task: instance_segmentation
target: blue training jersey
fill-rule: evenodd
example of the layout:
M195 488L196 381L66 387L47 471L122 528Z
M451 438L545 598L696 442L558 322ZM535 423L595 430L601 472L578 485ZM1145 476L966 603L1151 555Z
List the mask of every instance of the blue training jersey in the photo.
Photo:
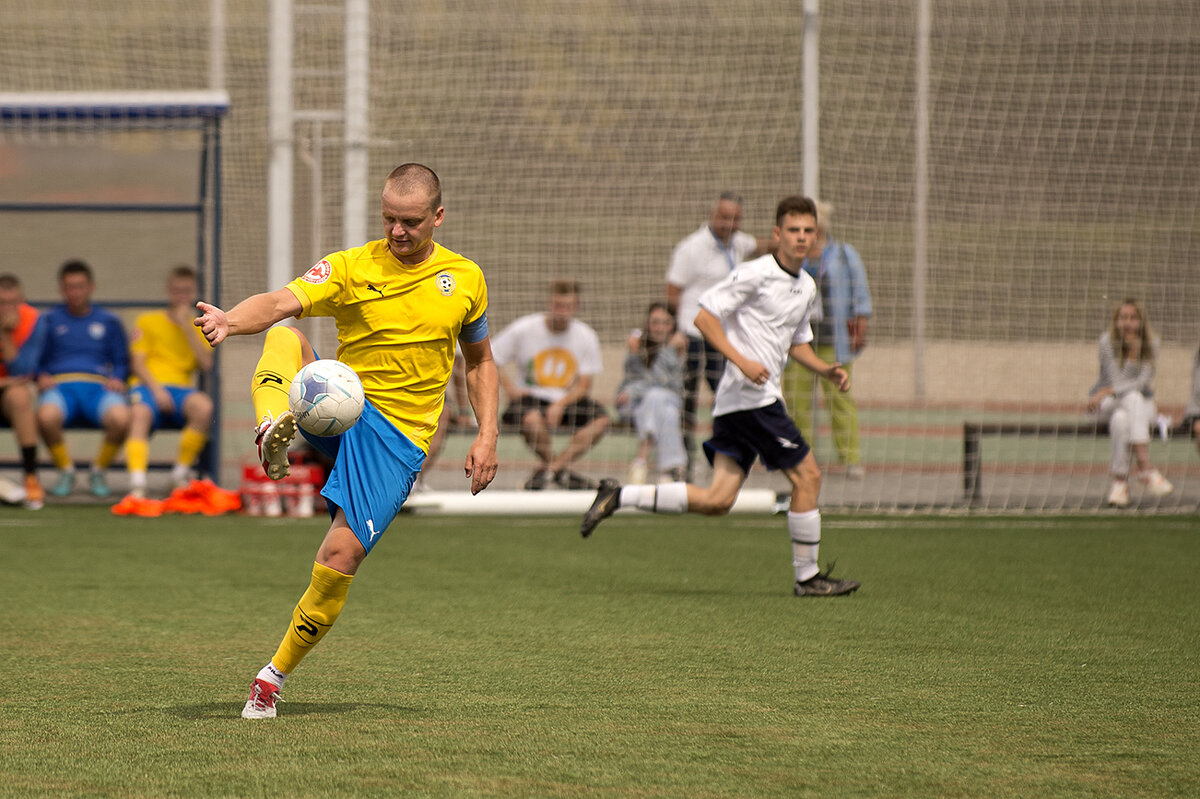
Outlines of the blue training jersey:
M85 316L74 316L63 306L58 306L40 316L28 343L32 374L45 373L52 375L78 375L80 380L90 376L128 380L129 373L128 339L120 319L110 311L93 305Z

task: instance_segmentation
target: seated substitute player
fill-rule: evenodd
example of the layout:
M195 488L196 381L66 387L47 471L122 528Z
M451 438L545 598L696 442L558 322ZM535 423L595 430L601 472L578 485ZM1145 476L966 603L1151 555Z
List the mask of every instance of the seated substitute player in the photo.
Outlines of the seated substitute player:
M90 487L93 496L106 497L111 494L104 473L124 442L130 424L130 409L126 396L126 382L129 375L128 340L120 319L109 310L92 305L91 299L95 286L91 267L83 261L73 260L63 264L59 271L60 290L65 302L41 315L28 343L41 397L37 412L38 427L59 471L58 482L50 489L54 496L66 496L72 491L75 477L74 466L63 435L65 426L79 425L102 429L104 433L100 451L91 466Z
M173 486L178 487L188 484L192 466L208 440L212 422L213 400L195 386L195 375L212 369L213 353L204 336L193 323L197 296L197 274L191 266L179 265L170 270L166 286L168 303L166 308L142 314L136 319L130 347L131 369L133 373L131 396L131 424L126 448L131 494L136 498L145 498L149 454L149 438L154 429L181 429L176 461L172 473Z
M814 281L803 269L804 259L816 236L816 206L808 197L790 196L779 202L773 234L779 252L744 263L701 297L695 325L727 361L714 400L713 436L703 446L714 471L708 488L680 482L652 485L627 485L605 478L582 522L581 535L588 537L599 522L624 505L658 513L726 514L731 509L757 456L768 468L782 470L793 486L787 524L792 544L796 596L848 595L860 586L858 581L834 579L818 568L821 521L818 504L821 475L812 452L787 413L783 402L780 381L788 356L845 391L850 384L840 364L828 364L813 352L810 318L819 301Z
M385 238L328 256L283 289L250 297L227 312L206 303L197 304L202 313L195 323L214 347L228 336L255 334L288 317L333 316L338 330L337 358L355 369L363 383L367 401L360 421L343 434L327 438L304 435L313 446L336 460L323 491L333 520L317 551L310 584L300 600L278 650L253 681L243 718L275 718L280 687L306 654L328 631L342 611L354 574L403 505L420 470L442 406L458 340L465 360L467 389L479 428L463 464L474 494L486 488L497 472L498 380L487 331L487 288L478 265L432 241L444 218L439 177L425 165L405 164L391 171L380 195ZM317 356L305 338L290 327L270 328L252 384L260 453L267 475L276 481L288 473L287 447L298 429L288 406L287 391L294 373Z
M599 338L591 327L575 318L579 302L579 284L568 280L556 280L551 283L548 312L530 314L513 321L496 336L494 350L501 383L510 402L503 415L505 424L519 425L524 440L541 462L525 485L526 490L542 490L552 482L561 488L573 490L595 488L595 482L568 469L572 464L598 442L611 422L607 410L589 396L594 377L602 368ZM554 455L552 434L560 430L571 431L571 437L560 454ZM514 381L502 368L511 361L520 371L520 382Z
M36 510L44 507L44 491L37 474L37 425L35 415L36 396L30 380L19 371L23 369L27 372L29 367L18 362L22 347L33 331L38 315L36 309L26 303L19 279L13 274L2 274L0 278L0 418L11 424L19 448L24 474L25 508Z

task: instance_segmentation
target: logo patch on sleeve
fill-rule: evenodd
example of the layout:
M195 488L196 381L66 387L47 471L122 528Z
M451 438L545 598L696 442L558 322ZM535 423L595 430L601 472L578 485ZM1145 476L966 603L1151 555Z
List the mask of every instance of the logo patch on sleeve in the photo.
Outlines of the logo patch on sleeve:
M304 281L315 284L320 284L325 282L330 278L332 271L332 265L326 260L321 260L307 271L301 278Z

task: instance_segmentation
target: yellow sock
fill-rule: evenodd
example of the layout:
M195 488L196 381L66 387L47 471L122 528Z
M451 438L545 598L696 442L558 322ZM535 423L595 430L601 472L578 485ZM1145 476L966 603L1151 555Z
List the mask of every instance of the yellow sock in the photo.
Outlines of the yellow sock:
M49 447L52 458L57 468L61 470L67 470L72 468L73 464L65 442Z
M130 472L146 472L148 467L149 453L149 442L145 440L128 439L125 444L127 464L127 467Z
M186 426L181 432L177 460L177 464L184 467L190 467L196 460L208 440L207 433ZM133 457L130 455L131 463Z
M300 340L296 332L287 327L277 326L267 330L262 352L253 377L251 391L256 421L268 416L272 419L289 408L288 397L291 381L302 365L303 359Z
M311 583L294 610L292 622L272 660L275 667L284 674L290 674L314 645L319 642L334 623L344 606L353 575L348 575L314 562Z
M94 463L94 468L102 470L107 468L113 461L120 448L120 445L104 441Z

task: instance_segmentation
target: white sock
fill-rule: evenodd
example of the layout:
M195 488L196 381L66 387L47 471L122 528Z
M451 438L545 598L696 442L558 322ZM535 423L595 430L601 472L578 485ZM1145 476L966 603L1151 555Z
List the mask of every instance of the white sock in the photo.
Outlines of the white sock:
M684 513L687 509L687 483L675 482L653 485L628 485L621 488L618 504L619 507L633 506L645 511L675 514Z
M820 513L817 508L806 512L788 512L788 528L793 550L793 563L796 581L802 582L819 573L818 557L821 523Z
M130 486L133 491L145 491L147 484L147 473L144 471L130 471L129 476Z
M189 464L177 463L173 466L172 475L172 480L175 484L180 485L186 483L188 480L190 469Z
M274 667L273 663L270 662L261 669L256 678L275 685L281 689L288 675L281 672Z

